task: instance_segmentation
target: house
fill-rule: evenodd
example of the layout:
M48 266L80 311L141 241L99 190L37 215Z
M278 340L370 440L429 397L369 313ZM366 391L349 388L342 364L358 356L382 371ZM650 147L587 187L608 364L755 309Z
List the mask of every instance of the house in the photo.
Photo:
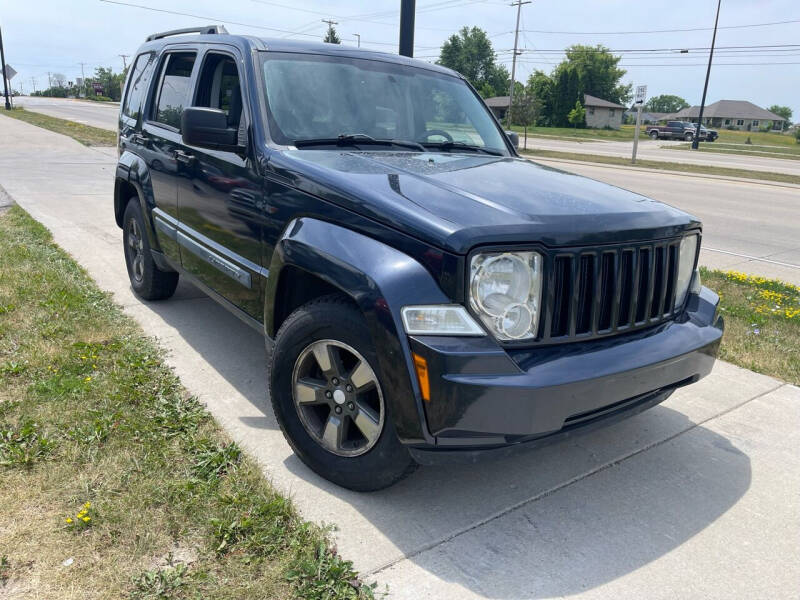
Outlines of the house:
M585 120L587 127L594 128L607 128L620 129L623 117L626 107L586 94L584 94L584 105L586 112Z
M758 130L768 123L773 130L781 131L784 123L784 118L747 101L729 100L721 100L705 107L703 114L703 124L711 127L744 130ZM699 106L693 106L666 116L667 119L697 122L699 115Z
M641 124L655 124L664 119L669 113L657 112L652 112L643 110L641 117ZM637 111L635 107L633 107L624 113L625 118L630 117L635 124L635 122L637 115Z
M484 99L484 101L496 117L500 120L504 119L509 106L509 96L497 96Z

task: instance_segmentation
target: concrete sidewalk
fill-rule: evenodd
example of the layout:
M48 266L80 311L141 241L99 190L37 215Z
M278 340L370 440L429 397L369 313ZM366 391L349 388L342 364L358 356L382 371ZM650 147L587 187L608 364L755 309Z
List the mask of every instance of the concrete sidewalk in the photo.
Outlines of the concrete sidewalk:
M142 303L131 294L122 257L121 232L114 223L112 206L114 150L85 147L67 138L0 115L0 138L18 140L13 149L0 147L0 183L17 202L52 231L55 239L151 334L159 338L184 385L206 403L212 413L263 466L268 477L292 498L305 518L337 525L338 550L368 577L389 585L392 598L538 598L567 596L633 598L738 598L767 597L800 598L800 435L800 389L721 362L710 377L673 395L665 404L612 427L513 458L470 466L423 468L397 486L371 495L344 491L317 477L293 456L276 425L266 397L263 342L258 335L189 285L181 285L175 299L158 303Z

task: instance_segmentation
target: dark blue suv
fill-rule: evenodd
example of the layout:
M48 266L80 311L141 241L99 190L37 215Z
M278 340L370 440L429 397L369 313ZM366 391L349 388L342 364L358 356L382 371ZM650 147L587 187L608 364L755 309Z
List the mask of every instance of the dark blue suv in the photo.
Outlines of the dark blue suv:
M155 34L139 49L129 75L119 117L119 151L114 202L117 223L123 228L125 260L133 289L143 300L167 299L175 290L179 276L185 277L267 338L270 399L285 436L298 456L320 475L353 490L373 490L395 483L419 464L470 459L535 445L640 412L710 372L723 331L716 294L701 286L696 266L701 236L701 222L687 214L643 196L524 160L474 89L456 72L420 61L342 46L235 36L216 26Z

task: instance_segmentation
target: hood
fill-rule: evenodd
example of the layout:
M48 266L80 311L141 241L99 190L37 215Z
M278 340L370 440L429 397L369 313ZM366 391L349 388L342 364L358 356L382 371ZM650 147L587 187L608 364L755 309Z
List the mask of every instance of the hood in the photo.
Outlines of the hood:
M539 242L551 247L641 241L675 236L689 228L700 226L698 220L679 210L636 193L519 158L454 153L368 152L322 150L290 150L270 158L271 167L298 188L340 205L452 252L466 253L474 246L483 244Z

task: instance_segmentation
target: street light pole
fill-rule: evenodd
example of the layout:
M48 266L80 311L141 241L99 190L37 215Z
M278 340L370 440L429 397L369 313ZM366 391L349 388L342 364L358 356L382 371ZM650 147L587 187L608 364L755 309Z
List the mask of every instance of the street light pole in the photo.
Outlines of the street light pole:
M716 15L708 64L703 93L701 102L696 131L692 143L692 149L698 150L699 146L700 136L705 103L710 74L717 31L718 21L721 4L721 0L718 0L718 5Z
M0 63L2 70L2 74L4 90L5 106L5 110L11 110L11 106L9 98L8 81L6 75L6 65L5 60L3 43L2 36L2 31L0 28Z
M357 38L358 42L358 46L360 49L361 39L361 35L357 33L352 34Z
M400 28L399 37L399 54L402 56L413 57L415 19L415 0L401 0Z

